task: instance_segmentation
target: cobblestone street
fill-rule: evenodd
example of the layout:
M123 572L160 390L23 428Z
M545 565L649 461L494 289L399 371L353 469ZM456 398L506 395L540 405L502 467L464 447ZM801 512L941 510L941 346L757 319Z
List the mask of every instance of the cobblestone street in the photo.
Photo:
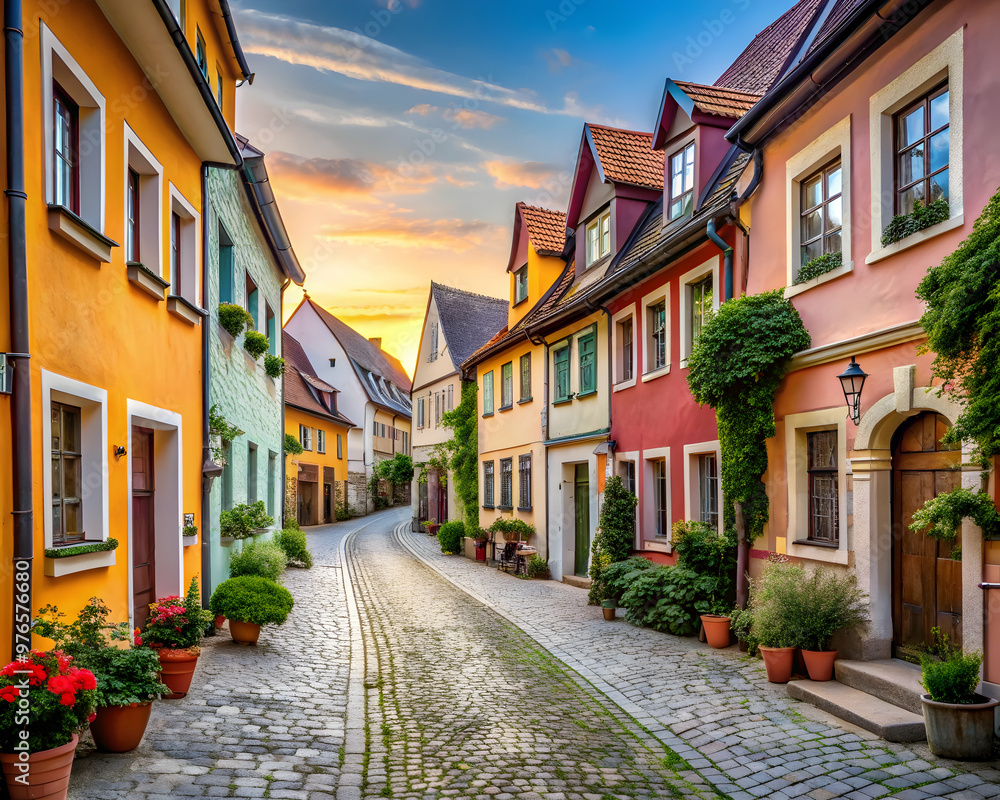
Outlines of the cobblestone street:
M1000 795L1000 774L990 765L965 765L933 759L924 745L891 745L785 696L784 687L766 683L760 662L734 650L712 651L694 641L604 620L582 591L554 581L524 581L459 557L441 556L435 538L408 532L408 508L309 531L316 564L312 570L287 570L284 580L297 604L286 625L266 629L257 648L235 646L227 634L206 639L191 693L182 700L157 702L144 742L135 754L99 755L84 736L71 780L70 800L189 797L248 797L326 799L466 797L565 800L683 796L866 798L892 795L899 798L947 797L964 800ZM345 593L342 553L347 555L349 593Z

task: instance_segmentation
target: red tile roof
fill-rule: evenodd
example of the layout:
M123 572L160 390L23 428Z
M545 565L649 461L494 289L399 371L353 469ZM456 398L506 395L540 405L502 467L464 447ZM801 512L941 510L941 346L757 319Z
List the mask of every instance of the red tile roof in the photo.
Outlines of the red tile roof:
M651 149L653 134L617 129L591 123L586 123L605 177L612 182L629 184L656 189L663 189L664 165L664 152Z
M739 119L760 99L759 95L722 87L705 85L681 81L673 81L694 102L696 110L704 114L725 117L733 119Z
M544 255L560 255L564 249L566 234L566 213L528 205L518 201L517 206L523 216L528 232L529 239L538 253Z
M716 81L714 85L762 96L780 78L801 47L803 38L810 30L818 13L827 0L802 0L757 35L744 51Z
M316 387L322 397L324 393L334 394L336 390L318 378L306 354L298 341L288 333L282 331L282 353L286 363L284 378L284 396L286 404L315 415L335 421L348 427L352 427L353 423L341 414L333 412L317 400L315 394L307 387L307 382ZM331 404L335 403L331 396Z

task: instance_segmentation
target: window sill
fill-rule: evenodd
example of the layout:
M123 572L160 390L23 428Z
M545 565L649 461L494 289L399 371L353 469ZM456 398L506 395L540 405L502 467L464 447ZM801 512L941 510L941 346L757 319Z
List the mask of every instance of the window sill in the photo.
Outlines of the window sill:
M170 295L167 299L167 306L168 312L192 326L199 325L202 317L208 316L208 312L200 308L183 297L176 295Z
M482 415L483 418L486 418L494 416L494 412L490 411L492 412L484 412Z
M669 374L671 369L671 365L669 363L663 366L647 372L642 375L641 379L644 383Z
M522 398L518 401L518 405L523 405L532 402L533 398L529 396L530 397Z
M553 402L553 406L561 405L565 405L571 403L573 399L573 395L569 397L555 400Z
M585 267L585 271L588 271L596 267L609 263L611 259L613 254L609 252L609 253L591 262L587 263Z
M62 558L44 558L44 575L51 577L59 577L84 571L112 566L116 565L116 550L91 552Z
M844 275L852 273L854 268L854 262L852 261L843 264L829 272L825 273L800 284L795 284L787 286L784 291L784 295L785 299L789 299L817 286L833 280Z
M483 505L482 508L488 510L494 510L494 506L492 505Z
M576 399L581 399L597 395L597 388L584 392L580 392L575 395Z
M845 549L841 549L839 545L834 545L807 540L795 540L786 545L787 555L804 559L829 563L847 565L849 561L849 552Z
M498 408L498 412L503 412L511 410L513 407L513 403L507 405L503 405Z
M657 552L661 552L669 554L673 552L672 540L667 537L655 537L651 539L642 539L643 550Z
M495 507L497 508L495 509L502 511L513 511L513 506L507 505L500 505Z
M516 509L520 512L529 512L533 511L531 506L525 507L520 506Z
M636 385L636 379L637 378L633 377L615 384L612 388L612 392L616 392L631 388Z
M164 301L164 293L170 284L138 262L127 262L127 279L138 288L151 296L158 301Z
M949 219L912 234L886 247L877 246L865 259L865 264L873 264L924 242L939 235L964 226L964 214L959 214Z
M48 221L49 227L54 233L82 250L89 255L104 263L111 263L111 250L119 245L96 229L75 213L66 207L55 204L48 204Z
M512 306L516 308L518 306L524 303L528 300L528 296L527 296L515 301Z

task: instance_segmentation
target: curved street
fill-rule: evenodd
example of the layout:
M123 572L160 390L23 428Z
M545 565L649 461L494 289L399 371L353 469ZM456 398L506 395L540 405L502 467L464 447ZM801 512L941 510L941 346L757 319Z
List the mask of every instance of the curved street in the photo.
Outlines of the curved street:
M616 621L605 623L581 590L550 581L524 581L459 557L441 556L435 538L408 532L409 509L391 509L371 516L310 530L308 540L316 561L312 570L287 570L284 581L297 603L286 625L266 629L258 648L234 645L227 634L206 639L191 693L180 701L158 701L140 751L116 756L94 753L88 736L81 744L70 789L71 800L194 797L244 797L326 799L474 797L567 800L685 796L852 798L979 798L1000 795L1000 775L988 765L961 765L932 758L924 745L893 745L785 696L784 687L767 684L759 661Z

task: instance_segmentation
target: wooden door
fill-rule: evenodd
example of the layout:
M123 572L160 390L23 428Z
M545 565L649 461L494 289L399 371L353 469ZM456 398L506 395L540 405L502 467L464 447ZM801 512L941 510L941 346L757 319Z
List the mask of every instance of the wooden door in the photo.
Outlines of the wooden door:
M323 521L327 523L333 521L332 500L332 485L329 483L324 483L323 488Z
M154 445L153 430L133 426L131 450L132 478L132 532L131 557L133 584L133 603L136 626L144 627L149 613L149 604L156 599L155 581L154 474Z
M928 412L913 418L897 433L893 456L893 620L894 648L898 656L912 658L923 648L933 643L932 629L937 627L956 644L962 643L961 562L953 557L958 554L958 546L936 540L921 532L909 530L913 515L929 499L960 486L961 452L957 449L945 450L939 441L950 427L943 416Z
M575 470L575 555L574 574L578 576L584 576L588 575L590 540L589 495L589 470L587 464L577 464Z

